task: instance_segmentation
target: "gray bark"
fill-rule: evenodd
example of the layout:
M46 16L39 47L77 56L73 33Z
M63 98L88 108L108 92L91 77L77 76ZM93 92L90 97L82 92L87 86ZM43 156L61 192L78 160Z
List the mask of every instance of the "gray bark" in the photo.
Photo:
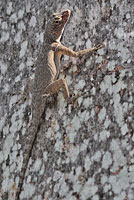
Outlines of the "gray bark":
M134 2L129 0L100 0L70 1L58 0L54 2L45 0L31 1L1 1L0 22L0 68L1 72L0 77L0 145L0 199L4 200L9 199L14 199L23 160L23 148L27 140L26 130L30 116L30 98L22 103L17 104L29 76L34 74L35 67L34 64L43 41L43 34L46 21L53 12L69 9L73 12L70 20L65 29L62 43L74 50L79 50L91 47L100 43L105 43L106 47L100 50L94 55L85 59L79 59L63 57L62 67L60 76L66 78L70 92L73 96L81 92L81 96L71 103L66 103L60 91L55 98L49 98L46 109L42 118L39 131L32 152L20 199L48 200L91 200L133 200L134 196L134 134L134 61Z

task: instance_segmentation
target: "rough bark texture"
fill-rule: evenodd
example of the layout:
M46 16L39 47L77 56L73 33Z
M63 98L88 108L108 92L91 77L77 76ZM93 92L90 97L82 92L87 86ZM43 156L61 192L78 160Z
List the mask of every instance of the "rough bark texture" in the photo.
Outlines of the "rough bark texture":
M81 92L81 96L72 103L66 103L61 93L58 94L55 100L53 98L49 99L40 127L33 150L20 199L45 200L79 200L133 200L134 198L134 102L134 67L133 63L134 55L134 2L130 0L74 0L70 1L58 0L54 4L52 0L24 1L19 0L17 1L1 1L0 10L0 32L1 36L0 41L0 53L1 57L0 64L1 68L0 81L1 92L0 99L0 177L0 199L5 200L13 200L18 182L23 159L23 148L27 140L26 128L29 120L30 100L20 104L15 104L20 97L20 93L29 76L33 74L35 68L34 64L39 52L40 47L43 41L43 35L45 22L51 13L68 8L72 11L72 16L69 23L66 27L62 41L65 45L75 50L83 49L105 41L106 46L104 50L100 50L95 55L87 59L71 59L70 62L66 56L63 62L71 63L67 69L61 71L61 77L66 77L71 94L76 95Z

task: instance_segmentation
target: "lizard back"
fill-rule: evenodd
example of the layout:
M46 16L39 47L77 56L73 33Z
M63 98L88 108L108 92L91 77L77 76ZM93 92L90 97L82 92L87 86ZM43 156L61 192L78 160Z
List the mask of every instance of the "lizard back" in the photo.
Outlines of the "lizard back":
M18 187L16 193L15 200L19 200L19 198L21 191L24 179L28 164L31 154L34 142L36 138L38 128L40 120L45 108L46 100L42 95L44 94L46 87L50 84L56 79L57 69L57 60L55 64L55 52L52 48L51 46L54 42L59 43L64 27L68 20L70 16L70 12L71 11L67 10L60 13L54 13L48 22L45 32L44 37L44 41L41 52L37 59L36 64L35 74L32 93L32 120L29 128L27 128L28 134L28 141L27 141L25 146L24 147L24 151L23 162L19 178L19 182Z

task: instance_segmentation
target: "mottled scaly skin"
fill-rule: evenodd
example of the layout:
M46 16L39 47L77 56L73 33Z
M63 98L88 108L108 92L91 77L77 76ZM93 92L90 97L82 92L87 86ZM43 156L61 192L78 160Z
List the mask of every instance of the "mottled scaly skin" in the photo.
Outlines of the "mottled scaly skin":
M21 191L25 175L32 149L34 141L36 137L37 131L39 125L40 119L44 111L45 107L45 102L46 100L42 96L45 92L46 87L54 81L57 73L56 67L54 59L55 55L54 56L55 53L54 48L53 50L51 46L54 42L58 43L58 39L61 35L64 28L64 26L67 22L69 18L70 14L70 10L68 10L61 13L54 14L50 19L47 25L44 36L44 44L43 44L41 52L37 60L36 65L35 75L33 87L32 102L32 119L31 124L28 131L28 141L26 141L26 144L24 152L25 152L24 156L23 163L20 175L19 182L16 194L15 200L19 200L19 196ZM60 20L60 23L57 21Z

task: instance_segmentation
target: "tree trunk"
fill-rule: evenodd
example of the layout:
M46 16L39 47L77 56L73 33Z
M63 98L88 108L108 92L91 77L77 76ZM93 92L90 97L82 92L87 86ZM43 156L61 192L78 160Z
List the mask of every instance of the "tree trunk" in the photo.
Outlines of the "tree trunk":
M6 3L2 0L0 15L1 15L0 26L1 37L0 42L1 65L0 84L1 91L0 100L0 186L0 199L6 200L10 200L14 199L23 160L23 150L28 138L26 131L30 118L30 113L31 95L25 100L20 100L24 86L30 76L34 74L35 65L34 64L39 53L43 40L43 35L46 22L51 14L66 9L71 9L71 18L65 29L62 43L76 51L95 46L101 43L105 43L105 48L101 49L96 53L89 57L79 59L63 57L61 67L60 77L65 77L73 100L67 103L60 92L54 97L48 98L47 102L47 106L42 117L32 152L20 197L21 200L29 199L38 200L133 200L134 196L134 167L133 162L134 152L133 148L134 142L134 67L133 63L134 57L134 2L127 0L111 0L107 1L103 0L90 0L81 1L73 0L69 1L57 0L56 2L51 0L25 1L17 0Z

